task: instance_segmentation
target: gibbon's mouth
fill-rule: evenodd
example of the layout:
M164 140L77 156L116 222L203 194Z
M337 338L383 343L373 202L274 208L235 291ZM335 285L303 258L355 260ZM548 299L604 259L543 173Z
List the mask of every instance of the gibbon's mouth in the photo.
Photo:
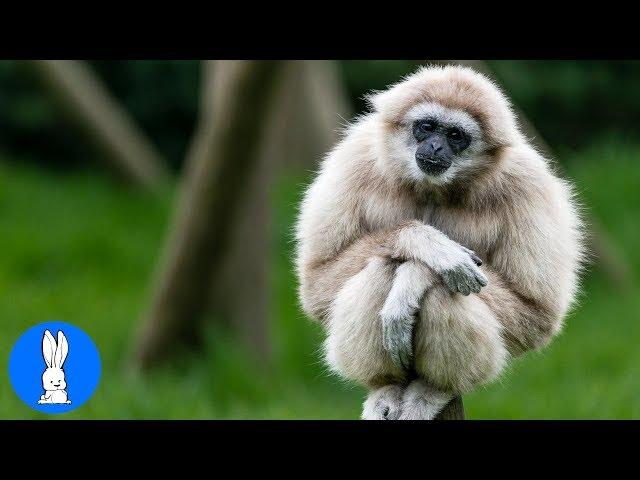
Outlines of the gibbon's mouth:
M423 172L432 175L439 175L443 173L451 166L452 162L449 160L440 160L425 158L427 157L416 156L416 160L419 167Z
M60 387L60 384L54 384L54 387Z

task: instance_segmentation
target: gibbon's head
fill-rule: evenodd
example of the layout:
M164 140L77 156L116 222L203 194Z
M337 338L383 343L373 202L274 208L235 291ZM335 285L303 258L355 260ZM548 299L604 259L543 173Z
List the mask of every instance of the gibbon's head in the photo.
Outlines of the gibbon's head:
M471 69L457 66L425 67L384 91L373 94L368 99L374 110L381 118L383 130L380 160L386 170L409 182L420 184L426 182L437 185L447 185L455 180L462 181L490 167L495 161L497 151L522 139L508 101L493 82Z

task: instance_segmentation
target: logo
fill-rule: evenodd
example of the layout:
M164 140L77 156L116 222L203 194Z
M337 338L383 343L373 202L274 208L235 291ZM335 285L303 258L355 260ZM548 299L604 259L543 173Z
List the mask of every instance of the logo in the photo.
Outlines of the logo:
M9 377L14 390L24 403L36 410L47 413L65 413L76 409L89 400L98 384L101 368L99 353L91 338L79 328L64 322L51 321L40 324L29 329L17 340L11 352L9 360Z

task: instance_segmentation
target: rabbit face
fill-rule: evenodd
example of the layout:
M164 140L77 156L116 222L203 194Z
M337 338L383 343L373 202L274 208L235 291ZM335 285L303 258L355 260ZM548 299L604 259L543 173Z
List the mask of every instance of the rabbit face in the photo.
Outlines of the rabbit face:
M48 330L45 330L43 338L42 349L43 357L47 367L42 376L42 380L43 388L48 391L55 390L64 390L66 387L65 375L62 368L68 353L68 344L63 332L58 330L58 342Z
M59 368L47 368L44 372L42 376L42 383L44 390L49 391L60 390L64 390L66 387L65 375L63 370Z

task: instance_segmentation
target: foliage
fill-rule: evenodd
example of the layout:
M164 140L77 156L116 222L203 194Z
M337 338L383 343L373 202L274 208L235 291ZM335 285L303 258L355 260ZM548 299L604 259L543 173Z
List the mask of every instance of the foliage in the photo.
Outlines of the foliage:
M0 160L0 288L4 299L0 306L0 371L6 372L10 346L27 327L50 318L78 324L94 338L102 354L104 376L92 401L63 418L358 418L364 391L328 375L320 360L321 328L304 317L297 306L291 260L291 223L305 178L282 177L274 190L273 206L275 214L272 249L273 321L271 333L274 353L270 366L259 365L227 330L210 326L201 352L191 353L144 379L128 376L124 362L142 309L170 210L173 191L154 199L116 185L96 173L61 174ZM640 362L639 338L640 287L636 280L628 291L615 291L594 267L586 279L580 303L567 322L565 331L545 352L524 356L498 382L465 398L469 418L630 418L640 416L640 381L635 373ZM582 152L561 151L561 157L568 159L568 172L577 183L580 196L622 247L636 275L640 269L637 223L640 209L636 194L640 186L640 146L613 139L598 139L594 147ZM6 379L0 386L0 418L45 418L19 402Z
M614 131L622 135L635 135L640 119L640 61L489 61L504 89L531 119L545 138L555 147L567 146L583 148L602 134ZM123 104L163 153L175 170L181 165L197 116L200 76L198 61L93 61L91 63L112 92ZM31 76L26 64L14 61L0 61L0 147L10 154L57 166L85 165L93 155L91 148L75 130L69 128L59 109L41 90L37 81ZM362 96L370 90L381 89L414 70L419 61L338 61L347 92L353 103L355 112L363 112L366 106Z

